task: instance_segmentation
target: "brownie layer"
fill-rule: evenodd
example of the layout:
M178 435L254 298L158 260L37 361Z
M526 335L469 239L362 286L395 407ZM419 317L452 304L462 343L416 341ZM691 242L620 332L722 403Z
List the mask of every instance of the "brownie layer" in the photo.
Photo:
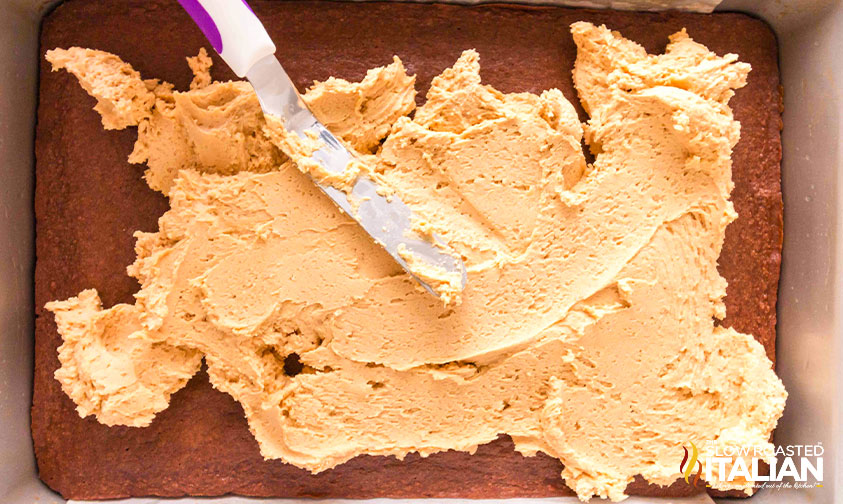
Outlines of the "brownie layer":
M47 301L67 298L86 288L97 287L105 306L132 301L138 285L124 270L134 259L134 230L155 231L158 217L168 208L166 198L148 188L141 178L142 168L126 162L136 136L135 130L103 131L92 100L68 73L51 73L42 56L36 149L36 339L32 431L41 479L68 498L89 499L147 495L169 496L237 494L286 497L496 497L572 495L560 479L561 462L546 456L521 457L506 436L470 454L454 452L404 459L362 456L317 476L281 462L262 460L239 405L227 395L211 389L204 371L192 379L148 428L106 427L92 418L81 419L53 376L60 341L52 316L42 308ZM252 6L277 43L279 57L300 89L331 76L360 80L369 68L389 63L395 53L416 76L420 103L432 77L451 65L465 48L480 51L483 80L504 92L531 91L558 87L583 115L570 76L576 52L568 27L574 21L602 22L655 53L664 49L668 35L685 27L693 38L719 54L734 52L753 66L746 87L737 91L730 104L742 126L741 139L733 152L734 205L740 217L728 227L720 262L720 273L728 280L726 325L755 335L774 359L775 312L782 234L780 159L781 98L775 37L765 23L740 14L637 13L500 5L466 7L429 4L252 1ZM69 0L44 19L40 53L55 47L84 46L116 53L147 77L160 77L186 90L192 76L184 59L208 43L177 3L170 0L123 1ZM681 495L695 492L682 481L663 489L636 479L628 492L641 495ZM235 78L216 55L212 75L217 79Z

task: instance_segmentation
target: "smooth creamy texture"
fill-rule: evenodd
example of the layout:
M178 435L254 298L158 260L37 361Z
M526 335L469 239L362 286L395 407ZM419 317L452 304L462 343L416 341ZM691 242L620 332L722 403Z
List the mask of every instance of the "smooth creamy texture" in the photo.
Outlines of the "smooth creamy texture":
M264 173L276 170L288 158L264 134L265 121L257 98L247 81L219 82L186 93L172 92L167 86L158 91L154 107L139 125L137 142L129 160L134 163L146 163L145 179L151 188L168 194L180 169L191 169L204 173L232 174L242 171ZM400 60L396 58L391 65L373 71L361 83L350 83L339 78L314 84L305 95L305 99L324 124L355 149L363 154L383 138L396 118L410 112L415 106L414 77L408 77ZM365 130L350 130L346 124L355 119L366 125ZM198 78L204 75L202 66Z
M52 71L65 69L76 77L83 88L93 97L97 99L97 104L94 108L101 116L104 129L123 129L129 126L137 126L139 122L148 117L155 100L155 96L147 84L140 78L140 74L117 56L101 51L73 47L69 49L56 49L46 52L46 58L52 65Z
M94 413L100 422L111 425L147 426L156 414L168 406L171 394L182 388L201 366L202 354L193 349L172 346L164 342L151 344L141 338L134 338L143 334L138 309L133 305L121 304L102 311L101 302L95 290L89 289L66 301L48 303L47 308L55 313L56 322L64 340L59 349L59 356L62 366L55 374L63 389L77 405L77 410L82 418Z
M342 79L330 78L324 82L315 84L306 92L305 100L316 116L336 135L343 139L360 153L373 153L397 119L410 113L415 107L415 76L408 76L400 59L395 55L392 65L370 70L360 83L351 83Z
M388 198L395 193L383 184L382 177L372 168L377 165L377 157L360 153L346 165L341 172L332 171L325 165L314 158L314 153L325 147L317 132L313 130L306 130L303 136L295 132L287 131L281 118L270 115L265 117L266 123L265 133L272 143L280 148L300 171L307 174L323 187L328 186L345 192L350 205L351 215L360 222L359 211L363 199L356 197L352 191L361 177L376 183L377 191ZM397 255L403 260L407 270L428 288L446 305L459 304L461 300L461 292L464 288L463 275L458 271L450 271L429 262L414 253L402 242L397 248ZM416 223L412 222L410 228L405 230L405 237L426 241L435 246L442 246L441 242L434 236L429 225L425 225L423 229L414 229ZM328 100L324 99L315 100L316 104Z
M743 86L749 67L730 55L720 58L682 33L673 36L664 56L648 56L642 48L601 27L578 22L571 27L579 49L573 80L591 119L584 129L562 92L504 94L480 82L478 54L468 50L433 82L426 102L411 119L413 84L398 60L354 84L335 79L315 84L306 97L318 116L361 153L372 152L373 171L420 216L418 230L437 233L465 257L470 279L459 306L447 306L417 289L414 282L288 160L276 144L246 83L217 83L182 94L159 84L149 118L141 120L133 161L146 161L149 186L169 193L171 209L160 219L158 233L136 233L138 258L128 271L142 283L135 305L100 310L92 290L63 303L52 303L64 340L58 377L83 414L94 413L101 422L145 425L162 404L204 356L213 385L240 401L263 455L322 472L362 453L399 456L452 449L470 451L506 432L522 453L546 452L566 464L562 476L583 500L595 495L619 500L636 473L659 485L677 480L683 445L690 441L770 448L769 439L787 396L760 344L750 336L713 325L724 314L725 281L716 270L726 226L737 216L731 206L731 151L740 134L727 103L733 89ZM165 352L155 363L161 379L145 380L143 359L108 359L111 354L149 355ZM287 377L283 362L295 353L304 365L303 373ZM588 166L581 149L583 133L597 159ZM749 482L718 482L716 487L749 489Z

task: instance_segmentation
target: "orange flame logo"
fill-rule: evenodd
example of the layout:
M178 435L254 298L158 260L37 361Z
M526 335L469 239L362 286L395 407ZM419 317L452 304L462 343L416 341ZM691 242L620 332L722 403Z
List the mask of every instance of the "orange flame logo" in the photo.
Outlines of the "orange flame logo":
M701 476L702 468L701 462L698 459L699 451L692 441L690 443L692 450L689 461L689 452L687 448L683 446L684 456L679 466L680 470L684 477L684 481L690 485L694 486L696 488ZM696 463L698 469L692 483L688 480L693 472Z

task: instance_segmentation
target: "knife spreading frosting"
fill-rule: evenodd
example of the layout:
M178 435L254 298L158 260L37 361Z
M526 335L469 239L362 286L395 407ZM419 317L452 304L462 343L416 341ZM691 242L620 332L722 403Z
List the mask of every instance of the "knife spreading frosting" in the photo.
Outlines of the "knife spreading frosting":
M709 440L720 446L771 449L770 438L787 396L761 346L750 336L714 323L725 316L725 282L716 269L726 227L736 216L731 204L731 151L740 133L727 102L751 69L734 55L717 56L682 32L673 35L664 55L655 56L604 27L578 22L571 27L578 50L573 79L590 121L583 125L561 91L504 94L481 82L479 55L470 49L433 81L424 106L415 107L415 82L398 58L355 83L336 78L313 84L304 97L318 118L359 155L366 168L422 217L414 227L422 235L437 234L465 258L469 280L459 305L445 305L428 295L298 170L282 124L264 117L248 83L210 81L207 56L190 60L197 74L190 91L178 92L168 83L145 79L115 55L81 48L49 50L47 59L74 74L94 98L107 130L138 126L138 139L129 161L145 164L148 186L169 196L170 208L160 219L158 232L137 232L137 260L127 270L142 284L134 304L103 308L95 289L49 305L63 339L56 376L82 416L93 415L106 425L147 426L205 362L212 385L240 402L263 454L318 473L361 454L404 456L410 452L469 451L506 433L526 456L541 451L564 462L563 479L583 500L596 495L619 501L636 474L662 486L679 479L678 456L686 440ZM752 481L711 481L715 488L751 491ZM588 164L580 143L584 138L595 158Z

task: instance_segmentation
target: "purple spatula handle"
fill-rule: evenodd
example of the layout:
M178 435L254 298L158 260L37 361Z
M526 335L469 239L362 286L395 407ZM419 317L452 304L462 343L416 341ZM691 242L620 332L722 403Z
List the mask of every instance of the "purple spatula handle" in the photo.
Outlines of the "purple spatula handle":
M263 26L245 0L178 0L200 29L214 48L239 77L243 77L254 64L263 57L274 54L276 48Z

